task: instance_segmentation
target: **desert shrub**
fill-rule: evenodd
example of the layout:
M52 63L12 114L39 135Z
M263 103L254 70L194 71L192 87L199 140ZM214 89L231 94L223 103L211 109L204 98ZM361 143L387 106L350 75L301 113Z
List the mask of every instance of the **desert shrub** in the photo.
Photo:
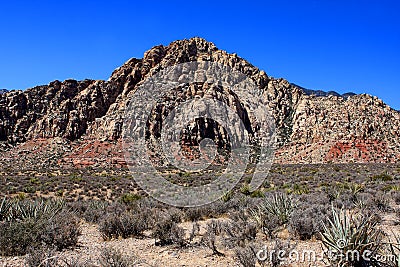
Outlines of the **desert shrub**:
M374 181L381 181L385 182L387 181L391 181L393 180L393 176L389 175L391 174L385 173L380 173L382 174L378 174L371 177L371 180Z
M120 201L125 204L131 204L140 199L141 199L141 196L137 194L127 193L126 193L121 196Z
M377 220L373 217L367 217L360 214L353 214L348 211L338 211L332 208L332 221L330 218L327 224L323 224L322 238L322 242L326 249L337 252L340 255L348 255L353 251L357 251L361 256L366 251L370 251L370 261L363 257L331 257L329 259L333 265L341 264L341 266L375 266L374 257L377 254L380 247L383 234L377 227Z
M341 195L343 191L343 189L339 187L335 186L325 186L323 189L327 196L330 202L332 202L339 198Z
M337 208L342 209L351 209L355 206L354 201L355 200L352 194L349 193L351 192L343 192L343 193L339 195L336 199L332 201L332 205Z
M28 219L23 221L5 222L0 222L0 255L5 256L13 256L22 255L26 254L29 247L38 247L40 244L40 237L42 233L42 230L45 226L45 222L31 219Z
M171 217L164 217L157 223L156 223L152 233L152 237L156 239L156 245L162 245L160 246L175 244L182 247L186 245L185 234L184 229L178 226L176 222L175 223Z
M203 216L202 211L200 208L196 207L192 208L186 208L182 211L184 211L184 220L194 222L200 220L202 217Z
M52 217L46 222L46 226L43 231L40 238L43 242L49 246L54 247L58 250L60 250L71 247L76 246L78 242L78 239L81 234L79 223L79 221L75 215L71 212L63 211Z
M72 211L78 216L83 219L87 222L94 223L98 223L101 218L106 214L108 210L112 210L114 212L119 209L114 206L113 204L111 208L109 203L105 201L93 200L88 201L78 200L80 201L69 202L68 205L68 209Z
M285 194L279 193L269 196L265 197L263 201L260 205L260 209L264 212L270 215L276 216L278 218L281 225L287 223L290 216L294 209L295 209L296 205L293 199L289 196Z
M240 192L245 195L247 195L247 196L251 194L251 189L249 184L248 183L244 183L240 188Z
M393 194L393 198L394 202L398 205L400 205L400 192L396 192L394 193Z
M299 195L297 199L298 205L304 205L302 206L310 205L308 206L315 205L326 205L330 203L330 200L325 192L321 191L316 191L318 192L312 192L308 194L305 194Z
M125 238L142 236L143 231L147 230L149 227L146 218L141 218L141 213L134 213L125 211L121 214L115 214L111 213L106 215L99 224L99 230L104 240L108 240L114 238Z
M98 223L101 217L105 215L108 204L106 202L96 201L91 201L88 206L86 210L83 212L82 216L85 220L87 222L94 223Z
M273 234L280 224L280 220L277 216L265 213L261 208L258 207L254 209L250 209L251 219L255 222L257 227L264 235L267 239L269 238L273 238L274 236Z
M360 193L364 191L364 186L363 184L353 183L349 183L348 185L348 189L350 192L353 198L354 198Z
M248 215L242 211L238 211L230 214L229 216L230 220L226 222L224 222L223 227L223 233L225 234L224 241L223 241L226 247L231 248L238 246L245 247L246 244L255 239L257 232L257 228L256 224L252 221L250 221Z
M232 203L233 197L232 199L226 202L221 201L223 200L218 200L208 205L203 206L203 216L207 218L217 218L229 212L230 206Z
M130 257L120 251L117 250L112 248L104 248L101 252L99 262L100 262L100 266L105 267L129 267L138 266L136 265L140 263L136 257Z
M128 210L127 206L117 202L106 206L106 211L105 215L101 217L99 224L99 230L105 240L116 238L141 237L144 231L153 227L155 222L155 211L157 210L153 202L141 199Z
M374 196L370 193L359 193L355 198L353 202L355 207L359 209L360 210L371 210L375 209L375 204L373 200Z
M64 257L66 256L59 258L58 265L56 266L74 267L93 267L97 266L95 265L89 260L81 260L81 258L80 256L70 257Z
M173 222L177 223L181 223L184 218L185 215L183 211L177 208L173 207L172 207L168 209L161 214L157 215L160 216L167 217Z
M392 209L390 205L390 201L386 194L380 193L379 193L375 195L372 200L373 200L376 210L383 212L387 212L392 211Z
M30 267L53 267L60 266L59 263L59 259L57 255L56 254L56 249L54 248L42 247L38 247L36 248L29 248L28 253L25 260L27 266Z
M324 205L313 205L307 208L306 206L301 207L293 212L289 220L288 227L290 232L294 234L302 240L307 240L318 234L322 229L322 224L327 221L328 215L328 208Z
M249 195L253 198L264 198L265 196L265 194L262 190L258 189L256 190L255 190Z
M224 256L224 253L220 252L217 246L217 236L221 235L223 227L220 221L214 219L206 223L206 231L203 235L201 239L201 244L202 244L206 247L212 250L213 255L222 256Z
M193 223L191 232L190 233L189 238L189 242L192 242L197 235L198 237L200 230L200 225L196 222L194 223Z
M244 247L236 247L234 250L235 260L236 258L237 263L244 267L256 267L257 257L256 255L261 246L258 247L251 244L249 244L249 245L243 248Z
M311 191L310 190L307 185L297 184L295 184L290 187L291 188L286 189L286 191L288 194L292 194L299 195L307 194Z
M44 244L50 247L54 247L61 250L61 249L76 245L78 236L80 235L78 223L71 214L66 215L62 210L64 205L64 201L46 201L42 200L32 201L25 200L12 203L9 214L6 221L0 223L0 254L9 256L26 254L29 247L35 248Z
M231 200L225 202L222 200L218 200L214 202L200 207L190 208L186 208L182 210L184 214L183 219L187 221L192 221L192 222L208 218L217 218L224 214L226 214L228 211L233 199L229 199Z

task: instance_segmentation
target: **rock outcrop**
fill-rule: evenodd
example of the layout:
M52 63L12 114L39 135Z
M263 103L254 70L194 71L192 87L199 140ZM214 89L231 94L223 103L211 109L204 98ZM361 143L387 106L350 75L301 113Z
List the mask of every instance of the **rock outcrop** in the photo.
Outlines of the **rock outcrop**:
M175 64L194 61L210 61L226 65L245 74L264 92L264 103L271 108L277 129L278 139L278 147L276 153L276 161L282 163L305 162L309 163L330 162L396 162L400 160L400 114L375 97L369 95L339 94L330 93L324 94L314 93L282 79L274 79L235 54L230 54L217 48L214 44L200 38L194 38L187 40L176 41L167 46L161 45L154 47L145 53L143 59L131 59L114 71L108 81L92 80L77 81L73 80L51 82L49 85L39 86L23 91L11 91L0 94L0 140L4 144L0 147L4 158L10 158L7 153L35 140L60 138L68 143L69 149L57 158L59 162L87 165L98 164L102 162L123 164L120 142L124 120L124 112L131 96L144 80L161 69ZM201 121L187 137L195 143L205 136L210 135L218 139L223 139L221 132L215 125L204 130ZM181 90L182 99L190 98L195 94L201 95L202 88L189 85ZM155 116L152 124L160 124L168 108L167 104L162 116ZM149 126L155 130L150 134L157 134L161 128Z

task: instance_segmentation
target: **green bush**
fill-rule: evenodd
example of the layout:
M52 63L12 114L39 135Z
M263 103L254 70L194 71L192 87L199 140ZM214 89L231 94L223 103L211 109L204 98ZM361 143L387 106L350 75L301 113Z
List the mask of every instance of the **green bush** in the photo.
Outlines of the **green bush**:
M387 173L383 173L381 174L375 175L371 177L371 180L376 181L381 181L385 182L387 181L391 181L393 180L393 176L392 176Z
M137 194L126 193L121 196L121 202L125 204L131 204L140 199L141 199L141 196Z

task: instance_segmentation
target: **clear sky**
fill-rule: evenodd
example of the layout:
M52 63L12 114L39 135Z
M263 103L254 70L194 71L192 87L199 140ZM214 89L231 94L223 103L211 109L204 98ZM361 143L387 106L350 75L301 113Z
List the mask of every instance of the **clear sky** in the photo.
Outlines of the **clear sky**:
M235 52L273 77L282 77L305 88L372 94L379 97L396 109L400 109L400 3L395 0L364 1L341 0L289 1L189 1L78 1L74 0L66 1L2 1L0 5L0 88L15 89L24 89L49 82L56 79L107 79L113 70L132 57L141 58L145 51L158 44L166 45L175 40L199 36L215 43L217 47L231 53Z

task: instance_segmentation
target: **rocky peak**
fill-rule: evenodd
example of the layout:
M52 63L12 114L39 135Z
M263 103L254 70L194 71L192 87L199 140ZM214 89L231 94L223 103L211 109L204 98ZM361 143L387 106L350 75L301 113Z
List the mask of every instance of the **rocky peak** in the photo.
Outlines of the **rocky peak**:
M333 92L312 91L293 84L284 79L274 79L237 55L220 50L212 43L197 37L191 39L175 41L167 46L159 45L145 52L142 59L132 58L115 70L107 81L94 80L74 81L76 80L57 81L22 91L13 91L0 94L0 140L10 143L24 142L38 138L61 138L81 144L79 151L90 143L99 141L119 144L123 125L123 119L125 108L130 98L142 81L161 69L175 64L193 61L210 61L229 66L233 69L243 73L255 82L263 92L265 105L270 107L276 122L278 138L277 162L318 162L335 161L339 162L356 161L364 162L389 161L398 161L400 157L399 137L400 133L400 115L377 98L368 95L340 94ZM201 124L192 127L198 131L190 134L189 138L201 138ZM223 134L210 127L205 133L223 138ZM163 116L156 116L155 124L159 124ZM74 157L74 152L69 156ZM189 93L184 97L190 97Z

